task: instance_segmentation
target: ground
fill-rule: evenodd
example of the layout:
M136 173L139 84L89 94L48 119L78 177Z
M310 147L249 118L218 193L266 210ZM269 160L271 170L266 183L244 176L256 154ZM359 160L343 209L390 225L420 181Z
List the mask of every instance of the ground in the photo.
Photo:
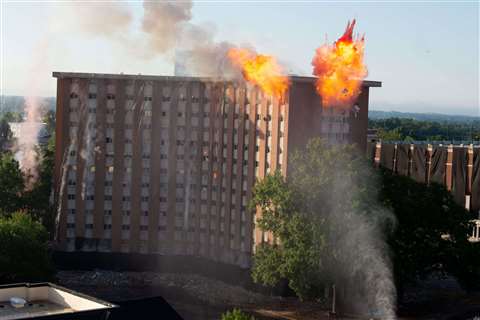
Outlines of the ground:
M269 320L319 320L328 319L328 306L319 302L301 302L294 298L286 298L261 294L198 275L145 272L117 272L102 270L94 271L61 271L57 273L57 283L66 287L110 301L118 301L159 295L166 299L179 314L186 320L209 320L220 319L222 313L235 307L248 311L258 319ZM430 280L415 288L411 288L407 295L407 303L401 306L402 319L421 319L425 320L436 319L466 320L480 314L480 294L467 294L460 289L453 279L447 279L442 281Z

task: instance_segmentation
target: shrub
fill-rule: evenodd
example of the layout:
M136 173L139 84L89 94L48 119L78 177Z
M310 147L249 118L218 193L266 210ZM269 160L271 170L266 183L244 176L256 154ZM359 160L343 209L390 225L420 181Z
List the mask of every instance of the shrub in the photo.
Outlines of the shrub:
M50 259L47 246L48 233L43 226L29 215L22 212L18 212L8 217L0 217L0 282L6 282L43 281L48 280L54 271Z
M227 312L223 314L221 320L254 320L256 319L252 316L249 316L245 313L238 309L234 309L232 310Z

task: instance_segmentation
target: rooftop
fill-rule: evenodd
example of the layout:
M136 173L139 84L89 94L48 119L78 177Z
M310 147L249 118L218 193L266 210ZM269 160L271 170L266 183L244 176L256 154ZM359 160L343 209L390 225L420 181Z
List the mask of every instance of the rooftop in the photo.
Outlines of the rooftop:
M55 316L55 319L59 319L58 316L62 314L74 314L86 312L103 312L116 307L116 306L107 302L49 283L37 283L33 284L27 283L20 284L0 285L0 320L29 319L40 317L47 320L49 316ZM25 304L12 305L10 298L19 298L25 300Z
M198 77L172 76L148 75L136 74L138 75L128 74L114 74L92 73L63 72L62 72L53 72L53 77L58 78L76 78L91 79L95 78L106 79L125 79L136 80L134 79L148 80L179 81L218 81L218 78ZM288 75L292 82L314 82L316 78L304 76ZM362 85L366 87L381 87L383 82L376 81L364 80Z

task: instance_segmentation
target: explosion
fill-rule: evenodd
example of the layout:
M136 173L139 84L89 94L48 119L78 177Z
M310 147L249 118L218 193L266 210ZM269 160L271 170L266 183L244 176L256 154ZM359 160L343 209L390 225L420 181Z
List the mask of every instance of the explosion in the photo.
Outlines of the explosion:
M353 37L353 30L356 22L355 19L350 23L349 21L344 33L333 45L325 44L318 48L312 62L313 68L313 74L318 77L316 84L317 93L321 96L323 106L347 107L351 105L360 94L362 81L367 76L368 72L363 60L364 52L364 37Z
M282 68L274 57L266 55L261 55L247 49L241 48L231 48L228 52L228 56L233 65L241 69L243 76L247 81L259 86L265 94L276 97L278 99L282 98L289 85L288 77L284 75Z

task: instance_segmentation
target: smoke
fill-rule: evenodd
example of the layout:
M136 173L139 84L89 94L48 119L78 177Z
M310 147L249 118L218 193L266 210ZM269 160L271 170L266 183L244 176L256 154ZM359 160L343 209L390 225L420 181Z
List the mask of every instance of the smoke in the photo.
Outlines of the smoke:
M143 1L143 13L138 24L134 23L132 13L124 3L118 2L91 4L74 3L64 8L59 14L66 17L62 23L69 26L75 30L90 36L103 38L117 45L137 59L150 60L161 56L168 59L172 59L175 64L175 74L183 76L198 76L232 78L240 78L241 74L232 66L227 56L228 50L235 46L227 41L215 41L215 27L210 24L197 24L192 22L193 1Z
M294 154L292 161L295 165L289 179L295 188L295 197L300 200L305 212L314 217L319 217L324 220L319 226L325 235L326 247L320 249L322 272L326 280L336 284L340 310L374 318L387 319L395 319L396 293L386 236L393 228L395 224L394 215L378 202L379 181L376 174L355 147L344 145L329 146L320 139L314 139L307 145L307 152Z
M79 29L88 34L93 34L100 36L116 38L119 40L123 40L123 35L128 32L131 26L133 18L131 12L126 7L113 3L110 5L100 5L92 2L87 5L74 3L70 9L74 10L75 23Z
M18 129L17 138L12 148L18 161L25 178L27 188L31 188L38 177L38 169L37 169L39 153L38 152L38 138L41 127L42 129L41 116L41 107L45 103L44 98L39 97L42 75L46 72L47 66L48 58L46 53L48 49L48 42L46 37L38 42L34 49L35 54L30 67L28 69L28 73L27 94L24 105L24 112L25 114L24 121L18 125Z
M371 177L361 182L347 175L340 174L332 183L332 189L333 201L338 204L329 216L330 232L329 237L334 245L337 252L337 258L340 263L333 269L337 277L345 286L344 298L351 304L354 312L363 314L371 317L385 319L395 319L396 294L388 248L385 237L385 228L394 224L395 219L392 213L375 202L376 194L371 194L372 199L367 210L361 206L346 207L342 204L356 203L360 197L362 185L376 186L377 182Z
M177 42L182 36L192 17L191 10L193 6L191 1L170 2L170 1L149 2L145 1L143 4L144 11L144 15L142 19L142 29L148 36L150 46L152 51L159 53L163 53L168 51L175 47Z

